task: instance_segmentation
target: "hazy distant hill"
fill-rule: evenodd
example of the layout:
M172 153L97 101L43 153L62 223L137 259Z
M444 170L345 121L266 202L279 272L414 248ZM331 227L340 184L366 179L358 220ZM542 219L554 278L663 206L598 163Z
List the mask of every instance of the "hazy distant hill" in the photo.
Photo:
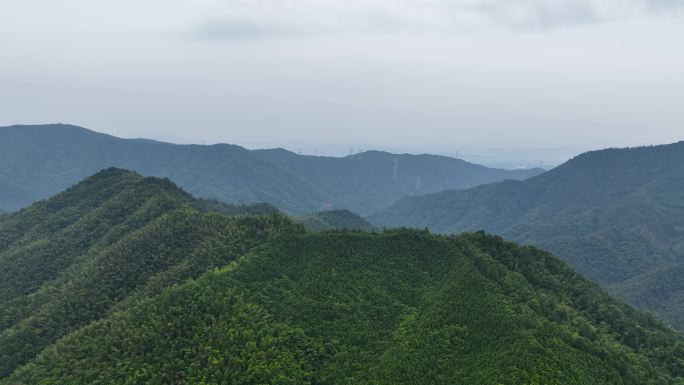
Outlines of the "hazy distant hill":
M674 144L643 148L611 149L583 154L544 174L521 182L511 181L482 186L462 191L449 191L404 199L372 217L371 222L387 226L414 226L447 233L481 229L500 234L512 240L536 245L552 251L584 275L600 283L631 303L652 311L684 331L684 275L680 274L684 260L684 142Z
M299 219L299 222L303 224L306 227L313 230L340 230L345 229L350 230L373 231L375 229L369 222L359 215L347 210L328 210L309 214Z
M282 215L249 216L244 214L273 211L267 206L228 208L199 202L166 179L148 178L123 170L107 169L48 200L0 219L0 384L80 385L101 384L379 384L448 384L679 385L684 374L684 339L651 317L615 300L547 253L479 233L445 237L418 230L378 232L342 231L309 232ZM240 215L207 212L207 206Z
M540 169L510 171L483 167L452 158L428 155L397 155L381 152L368 152L342 158L302 156L281 149L250 151L238 146L224 144L208 146L192 145L177 145L141 139L122 139L69 125L43 125L39 126L16 126L0 128L0 211L12 211L54 194L101 169L113 166L133 170L145 175L167 177L195 195L235 203L269 202L288 212L302 214L323 209L341 208L364 214L378 210L407 195L463 188L506 179L523 179L541 173Z

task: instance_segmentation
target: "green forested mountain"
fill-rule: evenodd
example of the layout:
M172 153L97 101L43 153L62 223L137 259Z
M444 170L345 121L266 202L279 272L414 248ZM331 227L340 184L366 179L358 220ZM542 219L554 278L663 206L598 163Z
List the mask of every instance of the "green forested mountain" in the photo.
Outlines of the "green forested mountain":
M0 219L0 355L0 377L4 377L61 337L105 315L126 301L154 293L171 284L197 276L211 268L224 265L277 232L293 226L283 216L271 215L263 217L243 216L233 217L205 212L205 202L196 200L167 180L143 177L127 171L107 169L55 197ZM261 206L253 207L233 207L233 214L258 212ZM225 212L230 206L222 204L221 209Z
M347 210L329 210L309 214L299 219L300 224L301 223L306 227L313 230L344 230L342 229L350 230L373 231L375 228L367 221L359 215Z
M506 179L522 179L541 173L540 169L512 171L488 168L452 158L428 155L399 155L372 151L342 158L307 156L298 155L281 149L250 151L238 146L222 144L213 146L177 145L147 140L121 139L69 125L0 127L0 212L9 212L55 194L99 170L113 166L133 170L147 176L168 177L188 191L198 196L233 203L269 202L286 211L299 215L323 209L347 209L363 214L378 210L407 195L463 188Z
M427 227L435 231L446 233L485 229L515 241L532 244L554 252L582 274L603 285L616 295L639 307L652 311L677 328L684 330L684 278L682 274L684 261L684 141L676 144L649 147L605 150L583 154L544 174L521 182L510 181L481 186L463 191L450 191L403 199L390 208L372 216L370 221L378 225Z
M196 200L166 180L145 177L111 168L83 181L60 195L0 219L0 263L3 267L0 282L0 385L37 384L521 384L681 384L684 373L684 338L658 321L615 300L549 254L530 247L521 247L481 233L442 237L419 230L310 232L266 206L213 210L218 205Z

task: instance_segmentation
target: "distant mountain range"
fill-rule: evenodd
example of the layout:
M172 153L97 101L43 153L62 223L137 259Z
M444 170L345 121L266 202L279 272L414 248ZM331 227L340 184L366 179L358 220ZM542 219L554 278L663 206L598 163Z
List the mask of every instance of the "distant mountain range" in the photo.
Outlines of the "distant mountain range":
M652 317L614 299L548 253L531 247L522 247L482 233L440 236L421 230L404 229L369 233L358 231L310 231L266 205L236 206L197 200L166 179L146 178L127 170L106 169L51 198L0 218L0 385L235 384L328 385L345 384L481 385L504 384L625 385L679 385L684 375L684 338ZM317 215L323 222L346 226L360 222L347 212L335 211Z
M387 209L370 216L371 222L378 225L424 227L443 233L454 233L483 229L515 241L535 245L554 252L585 276L601 284L614 294L637 306L650 310L678 328L684 331L684 196L684 142L650 147L604 150L585 153L546 173L524 181L509 181L481 186L461 191L448 191L403 199Z
M268 202L289 213L298 214L330 209L348 209L363 215L384 208L402 197L450 189L459 189L509 179L524 179L542 173L541 169L519 170L492 169L449 157L428 155L402 155L371 151L340 158L303 156L281 149L251 151L235 145L178 145L142 139L122 139L74 126L57 124L53 125L0 127L0 212L10 212L56 193L101 169L113 166L134 170L144 175L168 177L196 196L234 203Z

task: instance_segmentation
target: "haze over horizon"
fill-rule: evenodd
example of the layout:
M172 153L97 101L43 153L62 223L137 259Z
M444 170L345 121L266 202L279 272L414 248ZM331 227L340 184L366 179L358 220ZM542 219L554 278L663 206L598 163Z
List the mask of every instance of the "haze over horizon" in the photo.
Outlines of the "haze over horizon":
M459 154L466 160L505 167L557 164L579 152L601 148L670 143L683 139L684 51L679 41L684 34L683 2L663 0L480 1L476 0L426 1L271 1L171 0L140 3L133 0L93 2L82 1L10 0L0 3L0 33L11 38L0 40L0 125L64 122L123 137L141 137L180 143L233 143L250 148L281 147L310 154L342 155L352 148Z
M311 156L336 157L340 158L368 151L382 151L397 154L408 154L417 155L426 154L444 156L463 160L485 166L506 169L524 169L539 168L550 169L584 152L603 148L590 149L564 148L516 148L494 147L448 147L437 144L419 147L396 147L389 145L381 145L375 146L360 142L348 143L321 143L302 141L258 141L237 143L229 140L210 142L205 140L193 141L184 141L180 138L150 137L133 136L129 137L117 135L111 132L98 131L91 128L60 122L34 125L14 124L0 127L46 127L64 125L79 127L85 130L101 134L111 135L123 139L135 139L150 140L179 145L194 145L209 146L219 144L236 145L250 150L269 149L281 148L300 155Z

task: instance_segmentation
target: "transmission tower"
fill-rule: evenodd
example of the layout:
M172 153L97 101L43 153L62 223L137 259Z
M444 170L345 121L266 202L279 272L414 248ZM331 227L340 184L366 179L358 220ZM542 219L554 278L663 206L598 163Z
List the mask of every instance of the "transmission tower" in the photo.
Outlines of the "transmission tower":
M398 158L394 158L393 173L393 180L397 180L398 174Z

